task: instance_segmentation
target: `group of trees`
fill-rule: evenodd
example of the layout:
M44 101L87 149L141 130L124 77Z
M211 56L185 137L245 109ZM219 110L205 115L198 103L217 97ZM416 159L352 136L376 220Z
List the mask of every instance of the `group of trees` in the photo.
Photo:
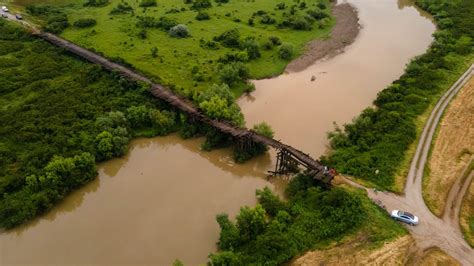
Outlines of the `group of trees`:
M167 32L171 37L180 38L185 38L190 36L189 30L187 26L183 24L179 24L174 20L164 16L157 19L155 17L147 16L142 16L138 18L137 26L143 29L152 28L158 28L162 30Z
M362 206L360 197L340 188L334 188L330 190L323 190L319 188L311 177L301 174L294 178L290 183L287 190L288 202L282 201L267 188L257 191L258 204L255 208L245 207L241 208L235 223L230 220L227 214L219 214L216 219L221 229L218 245L220 252L209 256L212 265L279 265L289 260L296 255L314 247L315 244L336 239L349 232L357 230L367 218L366 212Z
M474 12L474 2L467 0L454 1L440 0L431 1L425 0L418 0L417 4L433 14L439 26L438 31L434 34L435 40L426 53L414 59L406 68L405 72L400 78L387 88L379 93L377 98L374 102L375 107L370 107L363 111L361 115L342 129L338 128L329 135L332 151L328 157L322 159L326 163L335 167L338 171L368 180L380 187L386 189L390 189L394 183L394 177L404 158L405 153L409 146L416 138L416 120L436 98L442 90L449 86L449 79L454 80L462 73L466 58L472 56L474 44L474 20L472 16Z
M166 106L152 98L147 88L138 84L127 81L115 74L106 72L99 67L76 59L45 42L29 36L24 30L5 21L0 21L0 81L2 85L0 89L0 120L3 124L0 128L0 227L11 227L26 221L50 208L53 204L75 188L84 184L96 176L95 162L122 155L127 151L127 145L130 138L139 135L153 136L167 134L178 129L180 121L178 115L173 112L166 110Z
M296 30L311 30L316 23L319 28L325 28L328 24L330 15L326 12L328 11L325 3L321 1L315 7L308 10L308 5L303 0L298 4L294 4L289 7L283 2L277 4L275 10L283 11L282 14L282 20L278 22L278 20L274 17L275 13L269 13L264 10L259 10L253 13L252 17L247 21L250 26L255 26L255 21L259 21L261 24L268 25L277 24L277 28L290 28Z
M165 135L178 130L183 137L202 135L208 136L202 148L209 149L232 144L232 138L208 126L189 121L185 115L167 110L168 106L152 97L147 86L129 81L112 72L106 72L98 66L81 61L43 41L30 36L22 29L6 21L0 21L0 81L2 85L0 89L0 120L2 124L0 131L0 227L7 228L20 224L49 209L57 201L74 189L84 184L96 176L94 163L126 154L129 140L135 136L150 136ZM195 94L193 99L203 112L211 118L229 121L238 126L244 126L244 119L227 84L213 86L204 92ZM261 124L256 131L270 136L271 129ZM259 152L263 152L265 147L259 147Z
M53 6L45 5L29 5L25 8L27 12L32 15L41 18L44 22L44 30L54 33L60 33L69 26L68 18L66 14L59 9Z

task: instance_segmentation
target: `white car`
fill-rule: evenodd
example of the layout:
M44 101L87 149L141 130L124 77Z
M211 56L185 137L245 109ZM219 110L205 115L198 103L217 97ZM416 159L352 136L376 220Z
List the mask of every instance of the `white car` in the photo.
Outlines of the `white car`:
M397 210L393 210L391 213L391 217L395 220L404 222L410 225L416 225L420 222L419 221L418 217L408 212Z
M1 8L3 12L9 12L8 8L6 6L2 6L2 8Z

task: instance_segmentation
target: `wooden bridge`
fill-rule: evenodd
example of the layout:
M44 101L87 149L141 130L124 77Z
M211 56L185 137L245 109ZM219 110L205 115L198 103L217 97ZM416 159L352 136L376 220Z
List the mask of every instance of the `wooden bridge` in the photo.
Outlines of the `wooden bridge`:
M329 185L333 177L332 171L328 171L326 167L303 152L274 139L259 134L252 130L238 127L226 121L211 119L203 114L196 106L185 98L179 95L159 84L154 83L146 77L125 66L115 63L95 53L50 33L42 32L37 32L33 34L51 43L91 62L99 65L108 70L117 72L130 79L143 82L151 85L151 93L156 97L168 103L188 115L191 119L210 125L218 130L235 138L243 147L249 146L253 143L259 143L273 147L278 151L277 162L275 170L270 172L274 174L285 174L301 165L316 179Z

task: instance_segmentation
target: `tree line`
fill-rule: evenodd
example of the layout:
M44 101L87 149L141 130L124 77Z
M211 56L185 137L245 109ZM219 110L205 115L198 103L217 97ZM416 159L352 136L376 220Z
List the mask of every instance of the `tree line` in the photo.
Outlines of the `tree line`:
M322 158L323 162L336 168L339 172L355 176L369 181L383 189L392 189L395 176L405 157L405 153L409 146L416 140L416 119L425 112L430 105L437 100L439 94L448 87L465 70L466 64L473 55L474 21L474 2L467 0L454 1L440 0L417 0L417 5L431 13L434 17L439 27L434 36L435 40L425 54L417 57L408 64L403 75L387 88L380 92L374 102L374 107L366 108L356 119L340 128L336 128L329 136L332 151L329 156Z
M373 243L385 241L405 232L396 223L390 220L384 212L371 204L364 198L363 194L338 187L329 190L321 188L319 184L310 176L303 174L299 174L291 181L286 189L287 200L283 201L268 188L256 192L258 203L255 207L242 207L238 215L232 221L226 213L217 215L216 220L220 227L220 236L217 244L219 252L209 254L209 265L224 265L228 266L241 265L280 265L290 260L297 255L318 246L323 247L350 234L362 230L368 230L363 233Z

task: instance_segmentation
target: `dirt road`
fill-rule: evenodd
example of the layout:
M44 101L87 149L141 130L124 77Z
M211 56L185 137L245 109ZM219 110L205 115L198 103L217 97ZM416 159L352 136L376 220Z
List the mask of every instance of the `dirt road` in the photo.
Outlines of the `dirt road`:
M423 131L415 154L411 164L405 187L405 195L401 196L392 193L384 192L378 192L367 189L369 197L375 201L381 202L388 210L399 209L411 212L420 217L420 224L417 226L407 226L415 240L420 251L433 247L438 247L457 260L463 265L474 265L474 250L466 243L461 232L459 224L459 210L462 200L462 196L466 191L474 175L474 173L470 173L467 178L457 180L453 186L449 194L445 212L443 217L439 218L432 214L425 204L422 195L422 178L430 147L435 131L443 113L450 101L465 84L474 74L474 64L464 74L442 97L434 108L427 122ZM351 181L346 181L355 186L362 187Z

